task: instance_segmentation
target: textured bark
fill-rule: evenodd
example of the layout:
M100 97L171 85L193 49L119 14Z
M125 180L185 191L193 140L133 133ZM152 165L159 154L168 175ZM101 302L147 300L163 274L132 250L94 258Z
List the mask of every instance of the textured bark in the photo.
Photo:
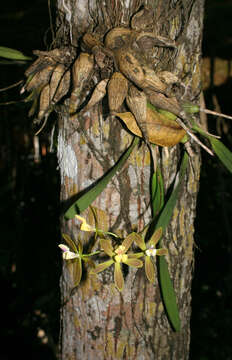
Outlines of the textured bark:
M195 156L191 159L192 171L189 167L172 220L165 234L163 244L168 250L167 260L177 296L181 320L181 332L175 333L171 328L163 308L158 282L153 286L145 279L144 270L130 270L125 276L125 289L120 293L114 288L111 269L105 271L98 277L85 277L71 297L72 280L65 263L61 280L62 305L61 310L61 359L89 359L187 359L190 339L191 291L191 285L193 266L193 246L194 220L200 168L200 160L199 149L195 146ZM182 82L184 91L183 100L198 102L200 92L200 73L203 0L155 0L102 1L98 0L57 0L58 16L57 45L70 45L74 55L80 38L86 32L96 32L101 39L108 30L116 26L128 26L132 15L143 5L148 5L154 9L154 31L159 35L164 36L176 41L178 49L158 48L156 53L150 54L150 60L157 70L168 70L174 72ZM118 119L107 116L104 112L104 105L99 105L71 123L64 106L59 116L58 155L61 177L61 199L62 203L92 184L112 166L131 142L132 137L121 125ZM112 231L120 231L124 236L133 230L140 230L151 220L150 203L150 156L146 146L142 145L135 149L124 167L92 205L101 210L102 224ZM162 148L159 155L166 190L175 178L180 154L180 145L169 148ZM76 221L63 221L62 231L70 234L73 239L81 238L86 245L90 239L81 233ZM91 216L85 211L85 217Z

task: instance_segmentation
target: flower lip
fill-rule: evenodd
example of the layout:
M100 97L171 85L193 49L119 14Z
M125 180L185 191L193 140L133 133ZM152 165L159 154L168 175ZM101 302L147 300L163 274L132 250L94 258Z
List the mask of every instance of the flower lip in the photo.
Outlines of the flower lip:
M145 251L146 256L150 256L148 257L152 256L156 256L157 254L157 249L156 249L153 247L150 248Z
M64 260L70 260L75 258L79 258L79 253L77 253L70 251L69 247L64 244L60 244L58 245L63 252L62 256Z
M115 262L119 263L124 262L125 264L128 258L128 255L121 253L119 254L118 254L114 257L115 261Z
M115 251L116 254L119 255L123 255L125 252L125 246L121 245L117 247Z
M63 259L65 260L69 260L81 257L79 256L80 255L69 251L67 251L63 253Z
M69 247L63 244L60 244L58 245L63 252L65 252L69 251Z

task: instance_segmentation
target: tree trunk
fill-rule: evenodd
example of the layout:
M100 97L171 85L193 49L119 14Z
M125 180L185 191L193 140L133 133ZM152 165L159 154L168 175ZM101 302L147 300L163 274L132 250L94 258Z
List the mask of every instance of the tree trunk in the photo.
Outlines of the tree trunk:
M110 268L96 276L85 273L79 286L72 292L72 279L64 261L61 281L62 306L61 311L61 358L77 360L108 359L188 359L190 338L191 286L194 259L193 254L194 220L200 168L200 157L198 147L194 145L195 154L192 158L172 220L164 234L163 243L168 250L167 261L177 297L181 321L181 331L173 332L163 307L158 281L153 285L146 280L143 269L129 269L125 276L125 288L121 293L113 286L113 276ZM182 100L199 103L200 83L201 41L204 0L166 0L91 1L57 0L58 13L56 45L61 46L69 46L72 53L75 54L81 37L87 32L97 34L101 41L109 29L119 26L129 27L132 15L139 11L143 5L149 7L152 18L148 14L144 25L157 34L176 42L178 48L164 47L155 47L152 52L145 52L140 56L149 62L149 66L157 71L167 70L177 75L181 83ZM61 202L65 203L74 195L87 188L103 175L118 160L133 138L116 117L108 116L107 105L104 101L77 118L70 120L64 105L59 115L58 155L61 177ZM139 147L135 148L123 169L117 173L107 187L93 203L100 217L100 221L109 231L118 232L125 236L134 230L139 232L151 220L150 199L150 155L147 145L143 142ZM160 148L157 160L161 166L166 192L175 178L180 157L180 144L169 148ZM62 220L62 232L69 234L73 240L81 239L87 245L90 239L81 231L76 220ZM87 94L101 78L97 71L85 89ZM87 210L83 216L90 220L91 213Z

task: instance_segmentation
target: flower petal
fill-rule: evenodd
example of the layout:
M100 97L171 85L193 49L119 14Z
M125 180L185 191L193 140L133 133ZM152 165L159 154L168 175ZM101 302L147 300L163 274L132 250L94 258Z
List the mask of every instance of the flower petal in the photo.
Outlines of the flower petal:
M97 265L96 266L95 268L91 270L91 273L97 274L98 273L105 270L107 268L111 266L114 262L113 260L108 260L108 261L101 263Z
M95 228L90 225L86 223L84 223L80 226L80 230L82 231L91 232L96 232L96 228Z
M59 244L58 247L64 252L70 251L69 247L64 244Z
M95 232L96 230L95 228L90 225L86 222L85 218L82 217L78 215L75 215L78 220L82 222L81 227L80 225L80 230L88 232Z
M86 223L86 222L85 218L81 216L76 214L75 217L80 221L82 222L80 223Z
M135 234L134 239L135 242L140 249L144 251L146 250L146 246L144 240L141 235L140 235L136 233L133 234Z
M110 240L104 239L100 239L100 244L105 253L109 256L112 257L114 256L113 248Z
M162 249L157 249L156 255L162 256L163 255L167 255L168 254L168 250L164 248L160 248Z
M133 254L129 253L128 256L130 258L140 258L144 256L144 252L139 252L137 253L131 253Z
M77 287L79 284L81 280L82 274L82 263L80 258L72 265L74 266L73 271L73 277L74 283L74 287Z
M77 258L79 258L79 254L69 251L65 251L62 256L64 260L69 260Z
M132 232L134 233L129 234L123 241L121 245L122 246L124 247L124 251L122 252L126 253L130 247L132 243L133 242L135 237L134 234L136 233Z
M139 268L143 266L143 262L141 260L134 258L129 258L129 257L124 261L122 262L126 264L129 266Z
M77 252L77 248L75 244L75 243L68 234L63 233L62 235L66 242L72 251L73 250L75 252Z
M154 283L154 266L150 258L151 257L146 256L145 259L145 271L147 278L150 282Z
M148 243L150 245L151 245L155 246L158 242L160 239L162 235L162 229L160 226L160 228L156 230L154 234L152 236Z
M123 291L122 290L124 286L124 280L122 272L120 263L115 263L114 274L114 280L115 284L119 291Z

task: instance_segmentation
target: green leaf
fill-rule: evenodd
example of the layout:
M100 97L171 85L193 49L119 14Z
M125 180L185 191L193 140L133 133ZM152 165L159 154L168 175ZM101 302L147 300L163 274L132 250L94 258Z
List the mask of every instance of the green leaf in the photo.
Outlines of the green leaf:
M170 221L177 201L179 196L179 193L182 181L184 177L188 162L188 155L185 151L180 168L179 175L179 181L178 183L172 192L160 215L155 227L155 230L161 227L163 228L163 234Z
M210 142L213 149L215 153L227 169L232 173L232 153L222 142L204 131L204 130L197 126L197 125L194 121L193 125L193 129L198 132L203 136L207 138Z
M170 277L168 269L168 265L164 257L160 256L159 258L158 256L158 267L160 284L163 301L168 318L171 324L175 331L179 331L181 326L181 325L178 308L176 300L176 297L172 281Z
M155 173L153 173L152 180L151 192L152 198L152 207L153 217L157 216L162 208L163 207L164 199L164 189L162 175L160 170L157 166L157 168Z
M138 143L140 138L136 137L135 136L131 144L124 154L121 157L115 165L104 175L103 176L90 190L86 192L77 199L65 213L65 218L69 219L73 218L77 213L80 213L84 211L101 193L105 188L117 171L120 170L127 160L133 150Z
M22 52L14 49L2 46L0 46L0 57L1 57L14 60L32 60L32 58L24 55Z
M157 260L160 287L164 305L169 320L172 326L175 331L180 331L180 321L178 308L176 298L175 292L171 278L169 272L167 263L164 257L158 257ZM162 228L164 232L170 221L177 201L178 200L182 182L183 181L188 162L188 157L187 153L185 153L182 160L179 173L179 181L174 189L162 211L156 224L154 230ZM152 223L151 226L154 226Z
M211 145L215 153L227 169L232 173L232 152L219 140L215 138L211 137L209 139L211 143Z
M151 189L152 207L153 205L154 200L155 202L155 198L158 186L157 176L157 172L158 171L154 172L152 176Z

